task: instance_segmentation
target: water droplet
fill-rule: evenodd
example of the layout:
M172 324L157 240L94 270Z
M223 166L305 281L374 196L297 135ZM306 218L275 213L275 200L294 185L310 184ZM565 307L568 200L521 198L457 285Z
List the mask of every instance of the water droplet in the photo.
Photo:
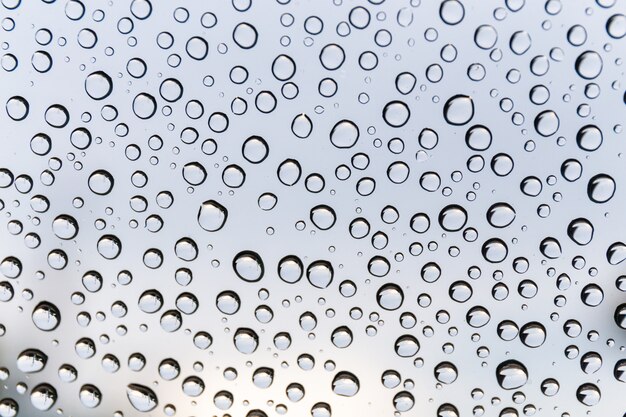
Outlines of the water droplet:
M395 310L399 308L402 304L404 299L404 295L400 287L394 284L385 284L378 290L377 295L377 302L383 309L388 310Z
M458 231L462 229L465 225L467 221L467 214L466 210L462 207L458 205L449 205L442 209L439 215L439 223L444 230L451 232Z
M387 103L383 110L383 118L386 123L390 126L396 128L404 126L408 121L411 114L408 106L404 102L398 101L393 101L388 103Z
M557 132L559 128L560 124L560 120L558 116L555 111L549 110L545 110L537 115L534 121L535 130L543 137L547 137L551 136Z
M349 120L343 120L336 123L332 129L330 133L330 140L333 145L338 148L350 148L354 146L357 142L359 138L359 129L356 124Z
M57 328L60 323L61 319L61 315L59 309L53 304L49 302L43 301L38 304L33 310L32 314L32 318L33 322L38 329L45 331L51 331Z
M525 366L520 362L513 360L508 360L498 365L496 372L496 375L498 383L503 389L510 390L517 389L525 385L528 380L528 372Z
M402 391L394 396L393 401L394 408L399 412L405 412L410 410L415 406L415 401L413 395L407 391Z
M594 228L590 221L584 218L579 218L571 221L568 227L567 232L569 237L576 243L582 246L586 245L590 243L593 237L594 232Z
M351 397L357 394L360 388L359 381L355 375L351 373L346 371L338 372L333 379L332 385L332 389L335 394L346 397Z
M235 347L240 353L247 354L251 354L257 349L259 341L258 336L254 331L248 328L241 328L236 331L233 339Z
M576 60L575 65L576 71L581 78L588 79L593 79L599 76L603 68L603 62L601 56L597 52L593 51L586 51L581 53Z
M597 405L600 401L601 397L601 393L599 388L595 385L590 383L586 383L579 386L576 392L576 397L579 402L587 406L593 406Z
M33 388L30 395L30 400L32 405L38 410L42 411L46 411L50 409L56 402L58 397L56 389L52 386L46 383L42 383Z
M336 220L336 216L334 210L330 207L326 205L320 205L311 209L310 216L311 220L316 227L322 230L327 230L333 227Z
M102 395L100 390L95 386L90 384L86 384L81 387L79 394L79 398L81 402L85 407L90 408L94 408L98 406L102 400Z
M278 267L278 274L281 280L288 283L294 283L298 282L301 278L303 274L303 266L302 262L298 257L290 255L285 257L279 262Z
M264 267L262 259L257 253L250 251L243 251L236 255L233 261L233 267L238 277L247 282L257 282L264 276Z
M197 216L198 223L202 229L212 232L220 230L226 222L228 216L228 212L226 208L214 200L210 200L202 203Z
M92 99L97 100L102 100L106 98L111 94L113 87L112 79L109 75L102 71L99 71L92 73L86 78L85 83L85 91Z
M588 183L587 189L587 193L592 202L599 203L605 203L609 201L614 195L616 190L616 185L614 179L610 176L606 174L598 174L590 179Z
M17 361L17 368L21 371L27 373L35 373L43 370L46 365L48 358L48 356L41 351L36 349L27 349L19 354Z
M446 121L452 125L463 125L468 123L474 116L474 104L472 98L466 95L455 95L447 100L444 106L443 114Z
M127 397L132 406L138 411L143 412L147 412L151 411L156 408L158 404L158 400L156 394L149 388L145 386L137 384L128 384L126 391Z
M496 238L492 238L484 243L482 249L482 254L485 259L486 260L492 263L499 263L503 261L507 258L508 252L508 248L506 244L500 239Z
M100 195L106 195L110 193L113 187L114 183L114 179L112 175L107 171L103 170L96 170L90 175L88 183L90 190L94 193Z
M463 5L460 1L456 0L446 0L441 3L439 10L439 14L441 18L446 24L451 25L455 25L460 23L463 19L465 14L465 10Z
M456 380L458 376L458 372L456 366L449 362L442 362L435 366L434 370L435 378L440 382L446 384L451 384Z
M319 260L310 264L307 269L307 279L314 287L322 289L327 288L331 283L333 279L334 274L334 270L332 266L328 261Z

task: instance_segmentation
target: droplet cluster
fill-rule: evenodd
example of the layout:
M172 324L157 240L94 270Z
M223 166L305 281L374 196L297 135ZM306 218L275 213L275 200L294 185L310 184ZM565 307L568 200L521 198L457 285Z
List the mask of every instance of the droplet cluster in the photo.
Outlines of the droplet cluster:
M33 416L362 416L619 416L626 412L626 199L624 58L626 54L626 4L623 0L349 1L246 0L169 2L152 0L0 0L0 417Z

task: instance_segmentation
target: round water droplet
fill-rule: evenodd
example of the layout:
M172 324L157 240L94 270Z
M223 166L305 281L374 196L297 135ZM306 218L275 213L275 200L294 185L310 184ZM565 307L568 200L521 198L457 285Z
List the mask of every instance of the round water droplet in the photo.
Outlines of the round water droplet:
M332 389L335 394L346 397L351 397L357 394L360 388L359 381L355 375L347 371L343 371L336 374L332 382Z
M28 116L29 110L29 105L28 101L24 98L20 96L13 96L7 100L5 108L8 115L12 120L16 121L20 121L24 119Z
M503 389L508 390L517 389L525 385L528 380L528 372L525 366L521 363L515 360L508 360L498 365L496 372L496 376L498 383Z
M550 259L555 259L560 257L562 253L561 246L558 240L554 238L550 237L543 240L540 245L540 250L543 255Z
M48 358L46 354L39 350L35 349L27 349L19 354L17 361L17 368L21 371L25 373L35 373L43 370L46 365Z
M103 170L95 170L90 176L88 182L89 189L94 193L100 195L105 195L111 192L114 184L114 179L112 175L107 171Z
M198 254L198 248L196 243L192 239L188 238L182 238L176 242L174 249L176 256L180 259L186 261L192 261L197 258Z
M17 402L10 398L5 398L0 401L0 416L5 417L17 417L19 412L19 406Z
M192 397L196 397L200 395L204 392L205 385L202 379L196 376L190 376L185 379L182 383L182 390L185 395Z
M586 383L579 386L576 392L576 397L580 403L590 407L596 405L600 402L601 398L601 393L599 388L595 385L591 383Z
M190 162L183 167L182 174L185 181L189 184L195 186L202 184L205 180L207 176L206 170L202 164L198 162Z
M219 311L225 314L230 315L235 314L239 310L241 302L238 294L233 291L223 291L217 296L216 301L216 305Z
M439 14L441 18L446 24L451 25L455 25L459 23L463 20L465 14L465 10L463 5L460 1L456 0L445 0L440 4Z
M336 44L328 44L322 48L319 57L320 62L325 69L332 71L336 70L341 67L345 60L345 54L343 48Z
M389 126L397 128L403 126L407 123L410 118L411 113L408 106L404 102L398 101L393 101L386 104L383 110L383 119Z
M295 256L291 255L285 257L281 259L278 265L278 274L281 280L288 283L294 283L298 282L301 278L303 274L303 265L301 260Z
M523 344L529 347L534 348L540 347L545 342L547 334L545 327L541 323L537 322L531 322L522 326L520 333L520 338Z
M241 353L246 354L250 354L254 352L257 348L259 343L258 336L253 330L246 328L239 328L235 333L233 340L235 346L237 350Z
M54 219L52 226L53 231L55 235L61 239L68 240L73 239L77 235L78 231L78 224L76 220L72 217L68 215L60 215Z
M264 265L262 259L257 253L250 251L243 251L236 255L233 260L233 268L239 278L248 282L257 282L264 276Z
M101 403L102 399L102 394L100 390L96 386L89 384L84 384L80 389L79 394L79 398L81 402L85 407L90 408L95 408Z
M46 383L42 383L33 388L30 395L30 400L32 405L38 410L42 411L46 411L50 409L56 402L58 396L56 389L52 386Z
M394 408L399 412L405 412L411 410L414 406L415 400L412 394L407 391L402 391L394 396L393 401Z
M212 232L220 230L226 222L228 216L228 212L226 208L214 200L210 200L202 203L197 216L198 223L202 229Z
M453 232L461 230L465 225L467 221L467 214L466 210L462 207L458 205L448 205L442 209L440 213L438 218L440 226L446 231Z
M602 70L603 66L603 61L601 57L597 52L593 51L585 51L578 56L575 63L575 69L579 76L585 79L593 79L599 76Z
M247 161L251 163L256 164L263 162L267 158L269 151L269 147L266 141L262 137L258 136L250 136L244 143L242 147L242 153L244 157Z
M377 301L381 308L392 311L398 309L402 305L404 298L403 292L400 287L394 284L386 284L379 288L377 295Z
M253 383L256 387L263 389L270 387L272 385L274 377L274 370L266 367L262 367L255 370L252 377Z
M38 329L45 331L51 331L57 328L61 320L61 316L60 312L56 306L51 303L46 301L42 301L34 308L32 314L32 318L33 322Z
M458 372L456 366L449 362L442 362L435 366L434 373L436 379L440 382L446 384L452 384L456 380L458 376Z
M615 309L614 318L615 322L619 328L626 330L626 303L624 303L620 305Z
M471 149L477 151L483 151L489 148L491 144L492 140L492 136L491 132L487 127L480 125L476 125L469 128L467 132L465 137L466 145Z
M508 248L504 241L500 239L496 238L492 238L484 243L482 249L482 254L485 259L489 262L494 263L500 263L506 259L508 252Z
M234 29L232 36L234 41L237 45L243 49L248 49L252 48L256 45L258 38L258 33L255 27L250 24L246 22L239 23Z
M474 117L474 104L472 98L466 95L455 95L447 100L444 106L443 113L445 120L452 125L463 125L469 122Z
M213 398L213 402L218 409L223 410L228 410L232 405L234 401L233 394L228 391L218 391Z
M341 326L336 329L332 332L331 339L334 346L341 349L345 348L351 345L353 340L353 336L352 332L349 328L345 326Z
M88 95L93 99L97 100L101 100L106 98L110 95L112 91L113 85L112 81L109 75L102 71L99 71L92 73L86 78L85 83L85 90Z
M321 230L327 230L333 227L335 223L336 219L336 215L333 209L326 205L320 205L311 209L310 214L310 218L314 225Z
M582 246L586 245L592 241L594 232L594 228L590 221L585 218L579 218L571 221L567 229L567 233L570 238L576 243Z
M350 148L354 146L357 142L359 138L359 129L355 123L349 120L342 120L334 125L330 133L330 140L332 144L336 147L341 149L346 148Z
M550 110L545 110L537 115L534 121L535 130L543 137L548 137L556 133L560 125L560 121L558 115L554 111Z
M405 358L414 356L419 351L420 347L418 341L414 336L408 335L403 335L396 340L395 345L395 351L398 356Z
M192 58L196 60L203 60L207 56L209 47L207 42L203 38L196 36L189 38L186 44L186 51L188 55Z
M291 159L287 159L280 164L278 168L277 173L279 179L281 183L287 186L292 186L296 184L299 180L301 176L302 172L301 167L298 161Z
M601 130L597 126L593 125L586 125L579 130L576 137L577 143L580 148L586 151L592 152L598 149L602 145L603 139L603 135Z
M305 391L303 386L299 384L295 383L291 383L286 389L286 394L289 400L293 402L297 402L301 400L305 395Z
M606 174L598 174L591 178L588 183L587 189L587 193L592 202L599 203L605 203L609 201L614 195L616 190L616 185L614 179L610 176Z
M145 93L139 93L134 99L132 105L132 109L134 113L138 118L143 119L148 119L152 117L156 112L157 105L156 100L152 95Z
M334 274L334 270L332 266L328 261L319 260L314 262L309 265L306 272L308 281L315 287L322 289L327 288L332 282Z

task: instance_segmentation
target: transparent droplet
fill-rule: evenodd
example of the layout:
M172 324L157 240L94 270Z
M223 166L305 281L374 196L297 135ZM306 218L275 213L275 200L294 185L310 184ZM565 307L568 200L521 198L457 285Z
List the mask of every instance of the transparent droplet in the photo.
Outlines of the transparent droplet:
M153 410L158 404L158 400L156 394L149 388L145 386L137 384L128 384L126 391L127 397L132 406L138 411L143 412L148 412Z
M452 125L463 125L469 122L474 117L474 104L472 98L466 95L456 95L446 101L443 112L445 120Z
M346 397L351 397L357 394L360 388L359 381L355 375L351 373L346 371L338 372L333 379L332 385L332 389L335 394Z
M519 388L525 385L528 380L528 372L525 366L520 362L513 360L508 360L498 365L496 371L496 375L498 383L503 389L510 390Z

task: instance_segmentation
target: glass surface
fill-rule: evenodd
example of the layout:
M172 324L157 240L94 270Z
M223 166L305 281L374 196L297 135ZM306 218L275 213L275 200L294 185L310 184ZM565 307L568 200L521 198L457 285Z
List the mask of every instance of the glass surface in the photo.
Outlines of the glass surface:
M0 416L301 416L324 417L377 416L623 416L626 410L626 164L624 69L626 21L625 0L353 1L274 0L168 1L1 0L0 21Z

